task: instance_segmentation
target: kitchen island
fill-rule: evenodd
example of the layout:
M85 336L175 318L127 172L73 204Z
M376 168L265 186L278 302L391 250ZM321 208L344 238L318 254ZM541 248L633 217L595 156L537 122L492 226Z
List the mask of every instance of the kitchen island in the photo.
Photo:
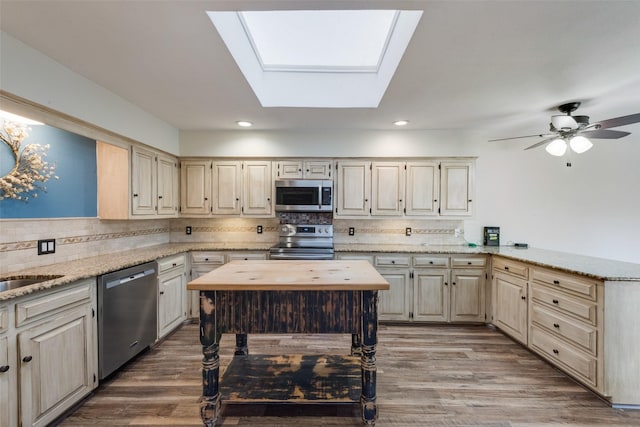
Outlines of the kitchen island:
M221 400L219 370L219 344L222 333L236 333L236 359L245 361L248 357L247 333L352 333L351 355L360 355L361 387L360 402L364 424L373 426L377 417L376 393L377 291L390 289L387 282L367 261L275 261L232 261L231 262L189 283L187 289L200 291L200 336L203 352L203 392L200 409L203 422L208 426L214 426L221 412ZM334 393L327 393L325 397L330 400L341 391L336 389ZM302 390L303 397L310 396ZM293 365L290 370L299 369Z

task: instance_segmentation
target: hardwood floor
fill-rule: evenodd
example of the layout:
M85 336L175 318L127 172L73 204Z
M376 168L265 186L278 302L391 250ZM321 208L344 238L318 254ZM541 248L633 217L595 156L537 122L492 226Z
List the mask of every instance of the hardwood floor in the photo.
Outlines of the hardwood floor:
M378 369L378 426L479 426L490 427L569 426L640 426L640 411L613 409L593 394L491 327L431 325L414 326L380 325L377 359ZM201 426L198 404L201 388L200 366L201 356L197 324L186 324L159 345L145 353L107 381L73 413L60 422L60 426ZM362 426L358 406L311 405L305 406L282 405L225 405L220 426ZM249 335L249 349L251 354L348 354L352 338L346 335ZM225 369L231 360L235 343L234 335L224 335L220 352L221 368Z

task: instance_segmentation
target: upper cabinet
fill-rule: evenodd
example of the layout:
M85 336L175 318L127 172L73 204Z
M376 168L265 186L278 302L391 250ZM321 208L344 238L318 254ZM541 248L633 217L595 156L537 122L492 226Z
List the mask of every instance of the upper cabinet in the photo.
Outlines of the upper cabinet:
M387 216L427 217L448 216L470 216L472 212L472 205L474 186L474 177L473 160L426 160L387 162L372 162L364 160L337 161L336 204L336 216L382 217Z
M186 216L235 215L268 217L274 215L272 199L273 189L272 161L222 161L200 160L182 160L181 165L181 215Z
M278 161L275 166L276 170L276 179L332 179L332 160L287 160L285 161Z
M178 213L178 162L176 158L133 145L132 150L131 205L133 215L176 217Z
M142 147L134 146L130 149L98 141L96 146L98 177L98 216L102 219L129 219L159 217L176 217L178 213L178 187L179 179L177 158Z

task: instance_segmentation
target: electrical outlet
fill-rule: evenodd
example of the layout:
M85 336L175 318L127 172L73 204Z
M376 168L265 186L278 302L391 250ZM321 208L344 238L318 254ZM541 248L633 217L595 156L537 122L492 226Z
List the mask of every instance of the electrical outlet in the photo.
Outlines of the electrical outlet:
M350 236L354 236L355 232L355 231L354 227L349 227L348 234Z
M192 233L192 227L190 226L186 226L186 227L185 231L187 235L191 235Z
M405 231L405 235L407 236L411 236L412 232L412 229L409 227L407 227Z
M454 236L456 237L460 237L461 233L461 229L457 228L455 229L454 230Z
M262 234L263 232L263 226L261 225L257 225L257 234Z
M55 239L45 239L41 240L38 240L38 255L52 254L55 253Z

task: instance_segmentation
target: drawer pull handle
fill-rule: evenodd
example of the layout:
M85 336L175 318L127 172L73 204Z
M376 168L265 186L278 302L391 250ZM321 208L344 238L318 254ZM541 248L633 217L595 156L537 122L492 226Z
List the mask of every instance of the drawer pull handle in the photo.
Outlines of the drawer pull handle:
M472 265L472 262L470 261L467 262L468 265Z
M8 371L10 368L10 366L8 365L3 365L5 366L0 366L0 373L4 373Z
M555 285L559 285L560 284L559 280L553 280L553 282Z
M523 300L526 300L526 297L525 296L521 296L522 301Z
M164 291L160 291L160 295L164 295Z
M209 261L209 258L205 258L205 261Z
M504 266L504 269L508 271L509 269L509 267L508 266Z
M429 261L429 264L433 265L435 263L433 261Z
M559 304L559 301L557 299L553 299L552 302L555 304Z
M177 263L173 263L172 266L175 267L177 266Z
M553 324L554 328L559 329L560 327L561 326L557 323L555 323Z
M27 363L31 361L33 360L31 359L33 359L31 355L27 356L26 356L21 360L26 363Z
M553 353L557 355L559 354L559 350L555 349L553 349Z

